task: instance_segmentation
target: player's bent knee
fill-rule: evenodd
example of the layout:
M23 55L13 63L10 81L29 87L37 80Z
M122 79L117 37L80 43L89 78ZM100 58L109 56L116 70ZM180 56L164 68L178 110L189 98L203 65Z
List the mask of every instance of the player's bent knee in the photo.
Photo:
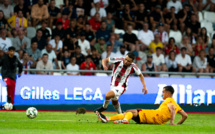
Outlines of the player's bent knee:
M107 100L108 100L114 97L115 95L116 94L112 91L110 91L106 93L105 98Z

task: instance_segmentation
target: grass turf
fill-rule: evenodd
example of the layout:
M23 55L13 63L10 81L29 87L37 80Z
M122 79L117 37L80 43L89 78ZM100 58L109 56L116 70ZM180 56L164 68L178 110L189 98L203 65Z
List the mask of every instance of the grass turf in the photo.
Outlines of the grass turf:
M87 133L109 133L113 134L118 133L133 133L131 134L137 133L152 134L156 133L169 134L175 133L192 134L201 134L205 133L206 134L215 133L215 115L203 114L205 115L199 114L188 114L188 118L184 124L176 126L172 126L168 123L165 125L150 125L136 124L132 121L130 121L130 124L113 124L113 122L103 123L97 120L97 116L93 113L87 113L83 115L77 115L73 112L39 112L37 117L34 119L30 119L26 117L25 112L14 112L0 111L0 134L52 134ZM111 116L116 113L105 113L105 115ZM176 121L180 120L180 116L176 115Z

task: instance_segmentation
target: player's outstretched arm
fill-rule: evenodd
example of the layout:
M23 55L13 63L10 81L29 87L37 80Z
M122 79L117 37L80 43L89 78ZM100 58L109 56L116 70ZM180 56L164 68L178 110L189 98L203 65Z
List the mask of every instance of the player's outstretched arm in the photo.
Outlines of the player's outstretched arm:
M168 107L169 109L171 114L170 125L178 125L174 123L175 115L175 106L172 104L168 105Z
M178 123L176 124L181 124L186 120L188 116L186 112L183 110L179 112L178 112L181 116L182 114L182 117Z
M102 60L102 65L104 69L104 70L108 70L107 63L109 62L109 58L106 58Z
M142 83L143 87L142 92L144 92L144 94L147 94L148 90L147 90L145 82L144 77L142 74L142 72L139 76L140 79Z

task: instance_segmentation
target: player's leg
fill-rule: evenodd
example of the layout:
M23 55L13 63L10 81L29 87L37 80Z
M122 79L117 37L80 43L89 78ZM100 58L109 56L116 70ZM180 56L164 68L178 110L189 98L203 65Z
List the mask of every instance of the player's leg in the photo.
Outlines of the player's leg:
M4 80L6 84L7 92L7 102L10 103L11 103L11 92L12 94L11 89L11 82L9 78L5 78Z
M127 110L125 113L125 115L123 119L123 120L120 121L120 123L127 124L129 124L129 122L127 122L133 118L137 117L138 116L138 112L137 109L130 109L132 110Z
M100 115L98 116L101 121L105 123L109 121L115 121L120 120L120 123L124 123L127 124L129 123L127 122L133 118L137 117L138 116L138 112L137 109L130 109L132 110L127 110L126 112L122 114L118 114L110 117L108 117L100 113L97 113Z
M125 113L125 118L124 119L130 120L134 117L137 117L138 116L138 112L137 109L130 109L132 110L127 110Z
M111 89L115 94L115 95L112 99L112 103L115 109L118 113L119 114L123 113L122 112L120 104L118 100L120 95L122 95L126 90L126 88L116 87Z
M104 123L108 122L109 121L113 121L120 120L120 121L124 119L125 115L123 114L119 114L109 117L108 117L97 111L96 112L96 113L99 119Z
M15 89L16 81L12 80L11 81L11 103L14 105L15 91Z
M111 90L107 92L105 96L105 100L103 106L95 110L96 113L96 111L101 112L106 110L110 102L111 98L113 98L115 95L115 93Z
M121 114L122 112L120 104L118 100L119 99L115 97L115 98L112 99L112 103L114 107L118 114Z

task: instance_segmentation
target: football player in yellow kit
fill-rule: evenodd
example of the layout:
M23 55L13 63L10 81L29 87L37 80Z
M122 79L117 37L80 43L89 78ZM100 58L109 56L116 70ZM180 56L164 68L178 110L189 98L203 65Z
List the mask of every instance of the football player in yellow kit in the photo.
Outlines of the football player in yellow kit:
M116 121L113 123L118 124L129 124L129 122L128 121L132 119L139 124L164 124L170 120L170 125L175 125L182 124L187 118L187 114L183 110L175 101L172 97L174 90L172 86L167 86L163 88L163 93L162 93L164 101L159 107L159 108L155 110L141 109L136 109L128 110L124 113L122 114L118 114L114 116L110 117L108 117L102 114L99 114L99 119L103 122L105 123L109 121ZM175 116L177 113L181 115L182 115L182 117L178 123L174 123Z

